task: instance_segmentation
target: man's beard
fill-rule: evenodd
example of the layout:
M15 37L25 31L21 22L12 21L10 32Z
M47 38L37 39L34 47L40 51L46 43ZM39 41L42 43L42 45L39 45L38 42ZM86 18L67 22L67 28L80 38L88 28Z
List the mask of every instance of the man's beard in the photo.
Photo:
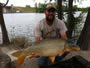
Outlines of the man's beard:
M53 22L55 18L53 15L53 18L49 19L47 16L46 19L48 22Z

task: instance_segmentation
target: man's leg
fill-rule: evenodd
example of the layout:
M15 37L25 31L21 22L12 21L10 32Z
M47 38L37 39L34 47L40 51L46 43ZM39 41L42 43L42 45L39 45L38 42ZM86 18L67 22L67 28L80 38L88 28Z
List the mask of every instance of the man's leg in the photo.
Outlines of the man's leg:
M48 57L42 57L38 58L38 61L37 61L39 68L42 68L46 65L48 65Z
M70 52L66 52L61 56L56 56L55 61L55 62L59 62L63 60L62 59Z

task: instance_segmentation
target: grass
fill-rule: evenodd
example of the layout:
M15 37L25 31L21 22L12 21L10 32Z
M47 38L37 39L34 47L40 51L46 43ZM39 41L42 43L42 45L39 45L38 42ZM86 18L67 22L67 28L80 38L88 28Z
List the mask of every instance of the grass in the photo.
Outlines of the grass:
M32 13L36 12L35 8L31 8L25 7L15 7L16 9L23 13Z

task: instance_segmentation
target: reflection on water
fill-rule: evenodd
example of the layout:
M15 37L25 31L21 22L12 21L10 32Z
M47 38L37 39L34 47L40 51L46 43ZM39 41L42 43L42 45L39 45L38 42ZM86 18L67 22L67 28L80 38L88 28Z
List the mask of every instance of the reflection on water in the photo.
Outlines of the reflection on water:
M18 36L24 36L29 39L34 40L33 30L36 23L40 21L38 20L42 20L40 19L44 18L44 14L42 13L16 13L14 14L4 14L4 16L6 27L9 35L9 39L10 38L20 35ZM1 34L1 29L0 32ZM1 39L1 35L0 37Z

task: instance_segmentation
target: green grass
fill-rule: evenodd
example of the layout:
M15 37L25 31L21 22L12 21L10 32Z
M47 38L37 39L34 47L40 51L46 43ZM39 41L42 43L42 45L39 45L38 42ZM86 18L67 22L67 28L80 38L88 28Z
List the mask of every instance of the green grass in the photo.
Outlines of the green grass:
M15 7L16 9L23 13L32 13L36 12L35 8L31 8L23 7Z

